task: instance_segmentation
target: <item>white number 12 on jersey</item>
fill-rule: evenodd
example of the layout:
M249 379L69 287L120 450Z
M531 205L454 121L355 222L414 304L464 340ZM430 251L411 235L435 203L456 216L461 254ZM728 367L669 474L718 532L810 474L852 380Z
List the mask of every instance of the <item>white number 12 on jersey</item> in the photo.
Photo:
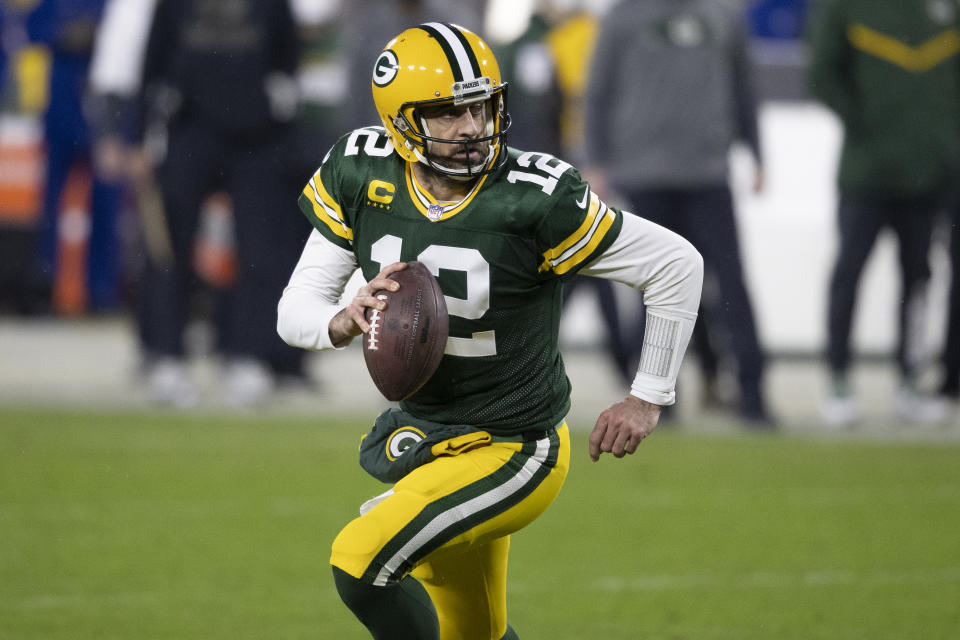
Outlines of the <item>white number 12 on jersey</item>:
M419 254L417 260L425 265L435 277L439 277L441 269L466 272L467 294L466 299L444 296L449 315L475 320L480 318L488 311L490 302L490 265L476 249L437 245L431 245ZM496 355L495 331L474 332L471 338L448 337L445 354L454 356L473 357ZM390 264L400 261L402 238L391 235L385 235L371 246L371 259L379 264L381 269Z

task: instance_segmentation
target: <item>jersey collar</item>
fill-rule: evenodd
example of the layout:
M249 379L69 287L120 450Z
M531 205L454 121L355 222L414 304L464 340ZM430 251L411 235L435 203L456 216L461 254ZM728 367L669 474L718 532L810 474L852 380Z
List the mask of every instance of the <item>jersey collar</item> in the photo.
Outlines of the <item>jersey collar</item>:
M482 175L467 195L461 201L448 203L440 203L427 191L419 185L412 169L412 163L408 162L405 165L405 180L409 194L414 205L422 215L432 222L437 222L449 219L466 208L474 198L490 175L489 173ZM495 155L491 162L497 161ZM503 150L499 149L498 154Z

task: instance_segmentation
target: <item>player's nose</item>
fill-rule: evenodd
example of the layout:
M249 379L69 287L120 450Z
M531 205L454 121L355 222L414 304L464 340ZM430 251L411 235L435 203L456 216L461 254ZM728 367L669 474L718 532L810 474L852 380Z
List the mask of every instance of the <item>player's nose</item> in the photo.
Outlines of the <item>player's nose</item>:
M477 137L481 130L481 124L476 116L467 108L458 118L456 124L456 131L459 136L470 138Z

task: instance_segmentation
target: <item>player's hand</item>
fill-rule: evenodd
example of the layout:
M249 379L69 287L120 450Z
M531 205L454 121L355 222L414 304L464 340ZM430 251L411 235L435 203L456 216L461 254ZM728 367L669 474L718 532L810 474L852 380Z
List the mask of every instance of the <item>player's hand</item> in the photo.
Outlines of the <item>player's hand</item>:
M375 297L374 293L381 290L396 291L401 287L396 281L389 278L390 274L403 270L407 265L403 262L397 262L384 267L373 279L359 288L350 304L334 316L329 327L329 333L334 346L341 346L349 342L353 337L370 331L370 326L365 317L366 309L370 308L384 310L387 306L387 300Z
M610 453L619 458L635 452L641 441L649 435L656 426L660 415L660 407L629 394L624 400L611 406L601 413L589 438L589 452L592 460L597 461L602 453Z

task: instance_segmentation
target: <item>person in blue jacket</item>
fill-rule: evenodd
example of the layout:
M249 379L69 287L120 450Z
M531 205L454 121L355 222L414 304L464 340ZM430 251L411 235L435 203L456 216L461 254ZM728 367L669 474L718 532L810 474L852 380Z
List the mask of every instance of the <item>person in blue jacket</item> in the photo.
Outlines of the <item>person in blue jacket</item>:
M82 162L91 167L90 231L88 241L87 280L88 306L91 311L111 311L118 304L117 216L122 196L122 183L119 177L98 174L91 161L91 136L82 103L98 25L106 0L41 0L27 18L27 31L32 42L44 44L50 49L49 103L44 116L44 129L46 152L46 176L39 232L37 285L46 296L51 292L58 268L58 218L63 192L71 169Z

